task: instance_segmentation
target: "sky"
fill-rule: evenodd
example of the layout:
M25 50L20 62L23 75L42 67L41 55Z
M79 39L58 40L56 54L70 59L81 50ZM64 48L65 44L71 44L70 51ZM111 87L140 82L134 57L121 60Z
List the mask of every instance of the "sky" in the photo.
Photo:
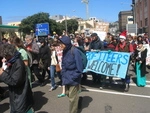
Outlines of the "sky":
M50 16L57 15L66 15L71 17L73 16L80 17L84 19L86 19L86 4L85 4L81 2L83 0L0 0L0 16L2 16L3 24L7 24L9 22L21 21L23 19L34 14L41 12L45 12L50 14ZM133 0L89 0L88 8L89 13L89 17L95 17L102 20L109 22L114 22L118 20L118 15L120 11L129 10L131 10L131 1Z

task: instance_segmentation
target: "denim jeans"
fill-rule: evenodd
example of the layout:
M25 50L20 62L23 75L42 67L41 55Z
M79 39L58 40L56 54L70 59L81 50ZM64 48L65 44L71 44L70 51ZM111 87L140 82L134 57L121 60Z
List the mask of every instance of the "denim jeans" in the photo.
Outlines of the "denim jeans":
M51 81L51 87L55 88L55 68L56 66L55 65L51 65L50 67L50 71Z

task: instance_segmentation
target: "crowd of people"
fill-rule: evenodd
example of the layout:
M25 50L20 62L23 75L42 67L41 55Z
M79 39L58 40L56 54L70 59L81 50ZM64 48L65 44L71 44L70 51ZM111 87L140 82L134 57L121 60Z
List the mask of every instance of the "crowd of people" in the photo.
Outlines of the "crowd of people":
M149 44L150 42L148 35L146 33L143 37L142 35L136 36L127 35L125 31L120 34L118 38L109 33L108 32L103 42L97 33L93 33L89 36L87 36L83 33L77 33L74 35L69 35L63 34L62 36L54 35L53 37L49 36L45 38L46 37L40 37L39 39L35 38L31 35L26 35L24 41L17 37L11 37L7 39L3 38L0 44L0 57L1 61L0 76L0 81L1 81L7 84L9 88L9 92L11 113L17 112L18 113L33 113L33 100L32 85L35 80L35 75L41 87L45 85L46 79L50 79L51 81L51 86L48 91L54 91L60 84L62 87L62 93L58 95L58 98L68 96L69 98L70 105L69 109L69 113L77 113L78 107L78 102L79 98L78 95L81 90L81 81L87 80L87 73L83 71L82 59L79 50L76 48L72 50L72 47L76 46L81 48L85 51L96 51L94 50L111 52L113 51L122 52L126 52L130 53L130 58L131 64L135 66L135 72L137 79L137 86L142 86L143 88L146 84L146 63L147 49L142 44ZM94 72L89 72L92 76L93 83L98 83L101 90L105 88L106 84L106 76L98 74ZM122 80L125 92L129 91L130 83L130 76L127 72L126 78ZM0 87L0 96L3 97L7 91ZM109 77L109 88L112 85L113 77ZM56 74L60 80L59 84L55 82L55 78ZM46 77L46 73L48 74L47 78ZM59 70L57 69L59 66Z

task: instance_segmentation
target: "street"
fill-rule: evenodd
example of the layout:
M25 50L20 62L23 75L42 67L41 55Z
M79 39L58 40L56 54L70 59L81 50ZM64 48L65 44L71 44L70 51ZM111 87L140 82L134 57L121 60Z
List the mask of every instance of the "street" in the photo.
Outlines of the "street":
M130 88L129 92L125 93L120 87L121 86L118 78L114 78L114 80L113 84L111 88L107 87L105 89L101 90L99 88L99 84L95 83L92 82L92 79L90 75L88 75L88 79L87 81L83 83L82 88L83 89L79 96L82 97L81 110L80 108L79 113L150 113L150 109L149 105L150 101L150 78L148 72L147 75L147 86L145 87L137 87L135 83L134 84L135 76L135 75L132 76ZM57 95L61 93L62 89L63 88L59 87L55 90L51 92L48 91L50 87L50 82L48 81L46 85L44 87L40 87L37 83L33 83L33 89L35 102L34 107L35 113L68 113L69 109L69 101L67 97L57 98ZM6 98L0 102L0 113L9 113L9 98ZM8 87L3 83L0 83L0 85L6 88ZM55 81L59 81L57 77ZM147 71L150 72L149 68Z

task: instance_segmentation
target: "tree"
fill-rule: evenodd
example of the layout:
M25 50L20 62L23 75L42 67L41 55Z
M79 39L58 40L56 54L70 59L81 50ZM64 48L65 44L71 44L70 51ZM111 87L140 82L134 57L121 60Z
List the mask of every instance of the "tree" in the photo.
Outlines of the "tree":
M34 32L35 28L35 25L39 23L44 23L49 22L47 23L51 22L49 20L49 13L48 13L40 12L42 13L38 13L31 16L29 16L21 21L21 22L20 26L19 31L23 32L25 34L30 34L30 31L33 30Z
M70 19L70 20L65 20L60 24L62 24L63 31L64 29L65 31L66 27L65 21L67 21L67 28L68 33L74 33L78 28L78 21L74 19Z
M63 28L61 23L57 22L54 20L50 19L49 21L50 27L51 30L49 31L51 31L50 34L53 34L54 31L59 35L63 34L62 33Z

